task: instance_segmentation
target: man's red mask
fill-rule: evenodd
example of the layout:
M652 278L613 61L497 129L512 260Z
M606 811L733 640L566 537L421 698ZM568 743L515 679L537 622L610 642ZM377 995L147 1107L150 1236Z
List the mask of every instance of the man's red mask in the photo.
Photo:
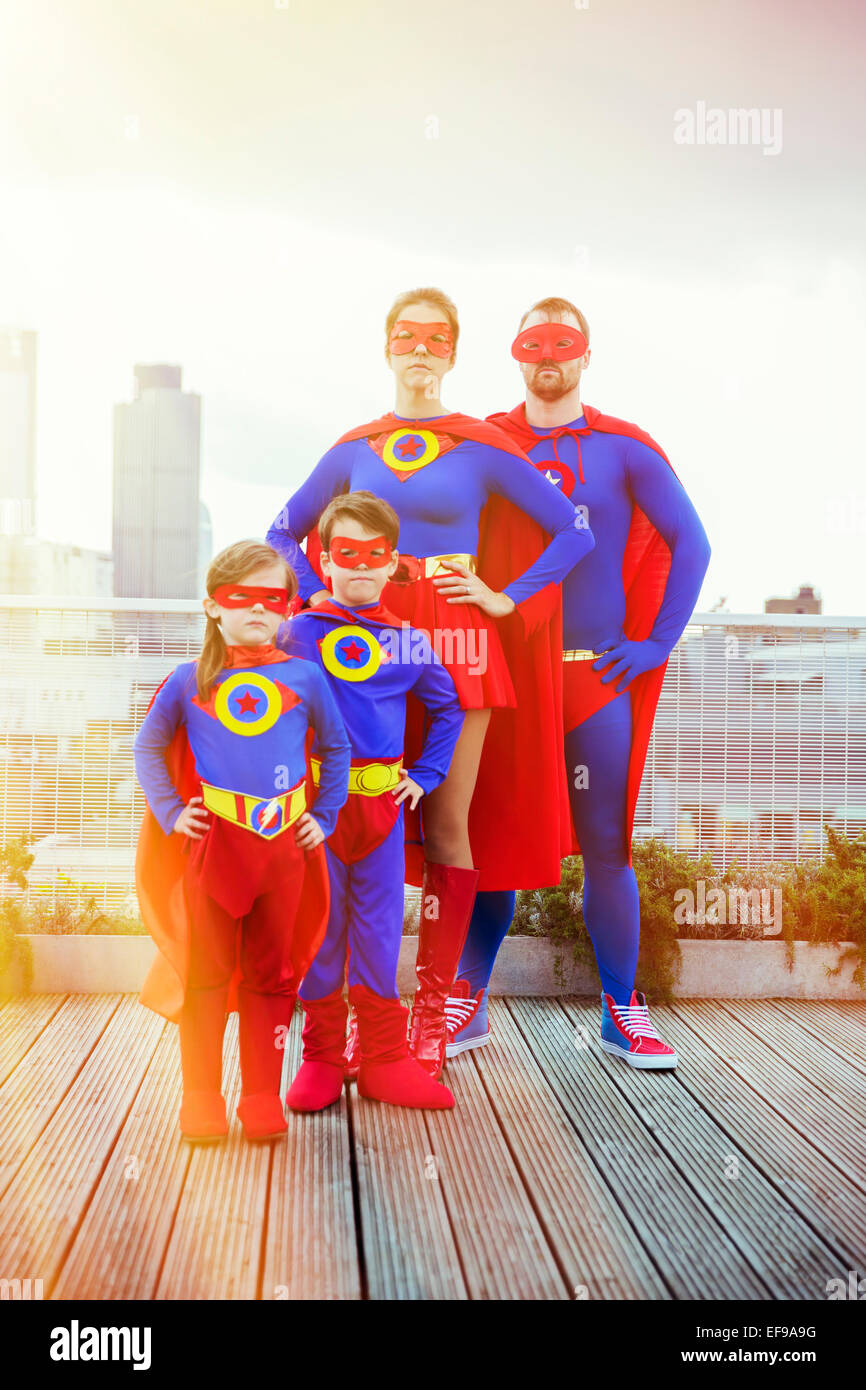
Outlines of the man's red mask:
M564 361L579 358L586 352L588 344L584 334L578 329L566 324L554 322L545 322L523 329L516 337L511 347L511 354L516 360L529 363L544 360Z
M287 588L280 588L249 586L238 584L223 584L214 589L211 596L222 608L240 608L249 607L260 601L265 608L282 616L289 605L289 593Z
M332 562L340 568L357 569L363 564L372 569L384 568L392 559L392 546L385 536L379 536L366 541L344 536L332 536L329 547L329 554Z
M447 322L419 323L399 319L393 326L389 340L389 350L396 355L403 355L412 352L420 342L434 355L441 358L448 358L453 350L453 339L451 327Z

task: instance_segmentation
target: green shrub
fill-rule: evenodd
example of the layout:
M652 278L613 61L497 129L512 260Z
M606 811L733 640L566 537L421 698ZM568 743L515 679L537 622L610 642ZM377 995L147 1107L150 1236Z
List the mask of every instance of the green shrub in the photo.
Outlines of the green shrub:
M33 976L33 960L31 943L21 934L27 929L20 901L7 898L0 905L0 997L8 993L16 982L14 976L20 971L21 983L25 992L31 988Z

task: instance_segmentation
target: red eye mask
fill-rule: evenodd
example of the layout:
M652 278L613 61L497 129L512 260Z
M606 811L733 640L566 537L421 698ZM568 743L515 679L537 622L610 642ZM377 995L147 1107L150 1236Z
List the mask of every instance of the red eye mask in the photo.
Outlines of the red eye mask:
M453 341L451 327L447 322L417 323L411 321L397 320L392 328L389 343L389 350L396 355L403 355L413 351L418 343L422 343L432 354L442 358L448 358L453 350ZM397 336L404 331L410 335L406 337Z
M524 362L536 362L542 360L564 361L579 358L587 351L588 342L580 330L562 323L546 322L522 330L515 339L511 347L511 354L516 360Z
M368 568L377 569L386 566L392 558L392 548L390 542L383 535L367 541L341 536L332 536L329 547L329 554L333 563L341 568L354 569L359 568L361 564L366 564ZM373 554L377 550L381 550L382 554ZM350 551L347 556L343 551Z
M289 605L289 593L287 588L277 588L224 584L216 587L211 596L220 606L228 609L250 607L259 600L266 609L282 616Z

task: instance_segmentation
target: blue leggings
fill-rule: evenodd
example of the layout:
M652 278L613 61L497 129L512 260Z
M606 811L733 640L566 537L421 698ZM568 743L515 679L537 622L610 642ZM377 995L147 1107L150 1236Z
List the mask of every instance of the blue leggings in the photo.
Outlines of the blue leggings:
M572 812L584 862L583 915L595 952L603 989L619 1004L630 1003L638 952L640 919L638 889L633 869L629 867L625 826L627 777L632 734L631 697L625 692L569 733L564 740ZM468 935L458 970L458 978L468 980L473 993L488 985L497 953L513 919L515 892L478 892Z

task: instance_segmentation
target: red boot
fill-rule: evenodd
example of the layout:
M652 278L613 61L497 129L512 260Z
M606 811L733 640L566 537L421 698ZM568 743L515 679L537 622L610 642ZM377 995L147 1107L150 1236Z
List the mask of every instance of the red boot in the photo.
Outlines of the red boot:
M292 1110L304 1112L319 1111L337 1102L342 1094L344 1076L343 1055L346 1044L347 1007L341 989L319 1000L301 1000L306 1016L303 1034L303 1058L301 1066L286 1096L286 1102Z
M198 1142L203 1143L218 1141L227 1135L228 1129L225 1101L220 1092L184 1090L179 1119L180 1128L184 1138L192 1143Z
M223 1039L225 1026L227 991L224 987L214 988L188 988L179 1020L179 1036L183 1085L183 1095L179 1118L179 1127L184 1138L191 1142L208 1142L224 1138L228 1132L225 1102L221 1092Z
M409 1047L411 1054L432 1077L438 1078L444 1065L447 1036L445 1005L452 986L468 932L475 900L479 871L426 861L424 870L416 971L419 983L414 1000ZM438 909L431 917L427 915L428 907Z
M344 1076L346 1081L357 1081L360 1065L360 1045L357 1014L353 1007L349 1015L349 1028L343 1055Z
M265 1092L251 1094L242 1096L237 1107L237 1113L244 1130L245 1137L252 1141L266 1141L279 1138L288 1131L283 1111L282 1101L278 1093Z
M408 1010L396 999L383 998L360 984L350 988L349 997L357 1012L361 1054L357 1086L359 1095L393 1105L430 1109L449 1109L454 1107L454 1097L447 1088L433 1079L408 1053L407 1032Z

